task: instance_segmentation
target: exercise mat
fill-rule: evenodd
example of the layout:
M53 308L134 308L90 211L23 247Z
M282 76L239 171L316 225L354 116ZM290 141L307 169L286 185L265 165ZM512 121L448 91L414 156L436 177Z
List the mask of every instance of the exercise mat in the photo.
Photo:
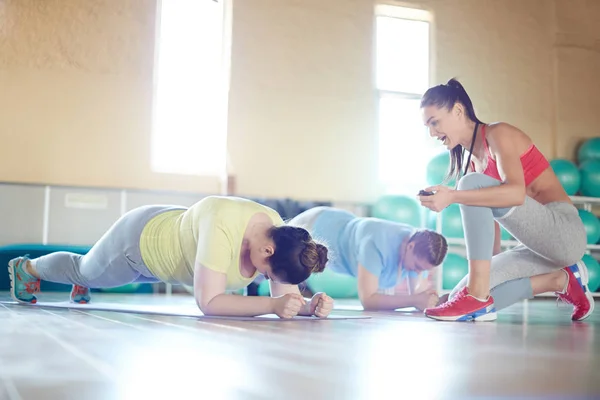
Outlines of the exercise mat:
M33 305L23 304L22 307L43 308L50 308L71 309L83 311L100 311L141 314L172 316L189 317L200 319L214 319L231 320L254 321L316 321L337 320L360 319L368 319L372 317L365 315L356 316L352 315L331 315L326 318L320 318L313 316L297 316L291 319L283 319L274 314L267 314L254 317L212 316L205 316L198 308L195 304L166 304L162 305L156 304L133 304L93 302L86 304L81 304L66 301L62 302L39 302ZM22 305L14 301L2 301L1 304L10 305Z

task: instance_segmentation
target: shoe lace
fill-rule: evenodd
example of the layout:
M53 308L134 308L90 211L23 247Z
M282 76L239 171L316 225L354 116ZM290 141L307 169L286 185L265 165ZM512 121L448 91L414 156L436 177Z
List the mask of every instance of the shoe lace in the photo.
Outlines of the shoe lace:
M443 304L438 307L444 309L454 306L453 305L464 297L464 293L463 291L459 291L453 298L450 298Z
M566 304L572 306L577 306L581 305L577 303L570 300L565 294L561 293L557 293L556 303L556 307L559 308L560 308L561 304Z
M83 296L87 295L88 291L89 290L85 287L79 286L80 285L75 285L74 290L75 288L74 293L75 295L79 295Z
M40 287L41 279L35 279L35 280L23 282L25 288L25 292L31 294L35 294L40 292ZM25 275L33 278L27 271L26 267L28 260L28 255L26 255L20 259L17 264ZM17 272L17 278L21 281L23 281L22 277L20 272Z
M25 283L25 291L30 294L34 294L40 292L40 281L38 278L38 280Z

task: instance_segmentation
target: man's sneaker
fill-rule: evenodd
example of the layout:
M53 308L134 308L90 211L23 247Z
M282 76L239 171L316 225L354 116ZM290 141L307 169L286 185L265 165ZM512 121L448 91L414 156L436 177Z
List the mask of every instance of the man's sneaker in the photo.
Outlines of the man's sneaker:
M556 292L557 297L566 303L573 305L573 312L571 317L573 321L580 321L591 315L594 309L594 299L588 287L589 277L587 267L583 261L577 262L579 263L563 268L567 276L567 283L563 292Z
M466 286L462 290L458 292L454 298L450 299L446 302L434 308L426 309L424 313L427 317L438 320L447 321L493 321L497 319L496 311L492 296L488 296L487 301L481 301L470 295Z
M91 298L90 293L90 289L88 288L77 285L73 285L70 297L71 302L76 303L82 304L86 304L90 302Z
M28 255L22 257L18 257L9 261L8 266L8 270L11 282L11 297L16 301L20 303L34 304L38 301L34 294L40 292L40 279L37 278L29 274L26 270L26 265L29 260Z

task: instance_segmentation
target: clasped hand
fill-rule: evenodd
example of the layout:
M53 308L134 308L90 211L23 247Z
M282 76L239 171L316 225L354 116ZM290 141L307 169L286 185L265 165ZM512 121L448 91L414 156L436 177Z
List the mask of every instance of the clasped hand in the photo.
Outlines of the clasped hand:
M301 311L304 307L308 306L308 311L309 315L313 315L321 318L326 318L330 313L333 308L333 299L324 293L316 293L307 306L305 298L297 293L289 293L274 299L275 303L274 312L276 314L281 318L287 319L292 318L301 313Z

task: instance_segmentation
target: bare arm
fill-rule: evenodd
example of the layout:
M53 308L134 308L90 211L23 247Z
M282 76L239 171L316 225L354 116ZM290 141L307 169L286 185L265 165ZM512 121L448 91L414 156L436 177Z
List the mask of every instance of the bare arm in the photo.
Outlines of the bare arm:
M495 156L499 174L504 183L497 186L472 190L458 190L452 191L452 202L466 205L492 207L509 207L521 205L525 202L526 190L524 176L518 145L519 141L515 139L519 131L515 128L505 123L494 128L488 136L490 147Z
M502 252L501 245L501 232L500 225L495 220L495 236L493 250L493 255L496 255Z
M358 294L364 309L367 310L394 310L400 308L415 306L416 298L412 295L388 295L377 293L378 287L378 277L373 274L361 265L358 265Z
M197 263L194 276L194 294L196 302L201 310L205 315L234 316L256 316L266 314L274 313L274 303L272 298L257 296L242 296L226 294L226 284L227 278L226 274L209 269Z

